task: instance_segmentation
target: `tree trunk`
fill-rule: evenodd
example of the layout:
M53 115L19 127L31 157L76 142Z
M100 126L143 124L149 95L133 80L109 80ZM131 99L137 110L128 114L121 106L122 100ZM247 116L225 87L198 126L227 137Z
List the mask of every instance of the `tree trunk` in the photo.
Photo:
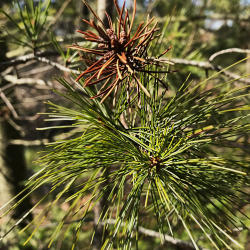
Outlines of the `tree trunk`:
M11 145L10 141L14 139L21 139L20 132L15 129L9 122L15 120L11 117L11 113L5 104L0 98L0 207L7 203L10 199L18 194L23 188L23 182L27 177L27 173L24 155L24 146L20 145ZM30 204L29 199L25 199L23 203L14 210L13 218L17 218L21 216L31 207ZM6 60L7 44L3 38L0 42L1 48L0 53L0 57L2 61ZM0 78L0 83L1 87L8 83ZM4 69L5 68L0 68L0 74ZM0 8L3 3L4 2L0 3ZM27 217L31 219L31 216ZM21 226L25 225L25 221L23 225ZM1 36L1 30L0 33Z
M79 3L78 1L76 5L78 12L78 17L76 21L77 22L76 25L79 29L84 30L88 28L89 28L87 24L81 20L84 19L88 19L89 15L89 13L88 9L85 4L81 1L79 1Z
M0 204L2 205L10 200L14 196L18 194L24 188L23 181L27 178L27 174L25 161L24 154L24 147L21 145L11 145L10 141L14 139L20 139L20 133L14 129L5 119L0 122L0 173ZM18 218L24 214L30 207L29 201L27 200L21 204L23 205L17 207L17 208L14 212L14 218Z
M101 249L102 245L105 241L106 236L108 232L105 232L104 229L103 225L99 224L97 226L97 223L102 212L104 215L107 208L107 202L108 192L107 190L106 195L104 195L96 205L94 211L95 234L95 235L93 239L93 250L97 250ZM114 5L112 0L98 0L97 3L97 14L101 19L104 23L105 27L109 28L108 20L106 16L105 12L110 15L110 16L112 20L113 14L113 7ZM108 179L109 173L109 169L106 169L104 174L106 179L106 181L103 185L107 185L109 181Z
M105 14L106 11L110 16L112 19L113 13L113 8L114 4L112 0L98 0L97 3L97 13L98 15L104 23L106 27L109 27L107 18Z

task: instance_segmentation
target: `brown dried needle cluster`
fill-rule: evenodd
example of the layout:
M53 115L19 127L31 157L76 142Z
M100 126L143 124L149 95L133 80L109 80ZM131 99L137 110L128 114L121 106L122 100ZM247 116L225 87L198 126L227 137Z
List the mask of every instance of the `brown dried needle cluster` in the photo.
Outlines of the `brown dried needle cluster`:
M152 18L145 23L143 22L139 24L133 35L132 33L132 29L134 22L136 10L136 0L134 0L134 4L132 17L130 21L128 10L125 10L125 0L121 9L120 9L116 0L114 2L118 16L116 26L113 24L109 15L105 13L110 27L105 27L104 23L87 3L83 0L88 9L91 11L98 22L97 23L93 20L88 21L84 19L82 20L97 32L95 33L90 30L83 31L79 30L77 31L82 34L85 40L96 43L98 48L95 49L85 48L78 45L72 45L70 48L94 55L94 60L88 68L77 77L76 82L85 76L84 87L100 83L103 83L97 95L91 98L102 97L101 103L109 96L112 91L122 83L127 84L128 88L132 85L136 84L138 95L140 87L148 97L150 95L148 91L139 80L138 72L146 72L153 73L146 70L146 66L153 63L153 61L147 58L147 50L151 41L156 37L155 33L158 29L156 27L156 22L151 28L149 27L152 23L154 19ZM167 49L162 55L166 53Z

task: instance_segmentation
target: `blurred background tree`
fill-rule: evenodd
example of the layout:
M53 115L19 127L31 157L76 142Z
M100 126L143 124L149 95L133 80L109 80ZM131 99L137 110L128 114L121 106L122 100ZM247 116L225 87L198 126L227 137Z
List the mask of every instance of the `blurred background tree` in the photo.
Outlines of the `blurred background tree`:
M63 100L51 92L51 88L62 90L55 78L62 76L70 80L72 72L76 73L82 66L79 62L78 54L68 50L67 46L76 42L84 43L76 30L85 28L82 18L88 19L89 13L85 5L79 0L55 0L47 1L29 0L17 1L1 0L0 7L4 12L0 13L0 82L1 102L0 111L1 121L0 133L1 167L0 188L2 192L0 198L0 205L18 193L28 175L36 171L38 167L32 162L37 156L37 151L42 150L47 142L55 140L59 137L68 136L66 131L36 131L37 127L49 126L38 113L46 112L47 108L43 101L52 100L59 103ZM244 58L250 49L250 0L223 0L219 1L211 0L189 0L185 1L177 0L140 0L137 4L136 23L146 19L146 13L157 18L160 28L165 32L161 44L162 52L171 45L172 48L166 57L174 62L179 74L172 74L168 76L169 84L177 89L191 72L192 78L196 82L217 70L219 65L225 67L236 61ZM50 223L48 219L48 229L45 225L30 244L30 249L42 249L46 246L43 241L49 233ZM92 7L100 13L113 11L109 1L88 1ZM236 67L232 73L239 75L250 72L250 58ZM222 54L212 61L207 60L215 53L230 48L238 48L246 50L246 53L230 53ZM25 241L24 237L9 240L5 245L12 249L21 249L21 244ZM141 249L158 248L159 239L146 237L145 241L149 246L148 248L142 241ZM242 157L249 157L249 136L246 131L245 137L239 139L244 145L245 153ZM86 232L81 235L82 242L88 242L92 228L86 226ZM240 240L249 248L247 234L244 230L239 236ZM52 212L51 218L58 215L65 208L59 207ZM17 214L23 214L29 208L29 200ZM32 13L32 6L39 9L40 19L36 19L37 13ZM69 250L69 244L59 241L57 248L61 246ZM216 80L231 79L230 76L222 75ZM127 0L127 7L132 9L132 1ZM237 84L249 84L249 78ZM246 212L247 207L244 203L241 210ZM33 204L38 198L32 196ZM2 234L7 230L3 227ZM59 122L50 125L57 126ZM216 81L210 84L216 85ZM24 13L23 17L20 13Z

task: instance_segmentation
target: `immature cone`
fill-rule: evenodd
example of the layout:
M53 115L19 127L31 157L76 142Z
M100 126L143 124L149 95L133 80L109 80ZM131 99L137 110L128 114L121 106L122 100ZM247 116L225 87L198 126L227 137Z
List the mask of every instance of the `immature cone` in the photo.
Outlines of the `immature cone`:
M131 81L137 85L137 90L142 89L146 95L150 97L148 90L143 85L140 81L136 73L148 71L144 68L148 65L153 63L153 61L147 58L147 50L151 41L156 37L154 33L158 30L155 23L152 28L148 28L153 21L153 18L145 23L143 22L139 24L134 34L131 34L136 11L136 0L134 0L133 14L131 20L129 18L128 9L125 10L125 0L122 7L121 9L120 9L116 0L114 2L118 16L117 21L117 26L113 25L110 16L105 12L109 23L109 27L106 27L102 21L88 4L85 0L83 0L88 9L92 12L94 16L99 22L97 23L93 20L88 21L84 19L82 20L98 32L96 33L89 30L84 31L78 30L77 32L82 33L85 40L97 43L98 48L94 49L84 48L75 44L69 47L71 48L94 55L94 60L88 68L77 77L76 81L80 80L82 77L86 76L84 86L90 86L98 83L102 83L102 86L99 90L98 94L91 98L102 97L102 103L120 83L131 84ZM128 78L132 77L132 81Z

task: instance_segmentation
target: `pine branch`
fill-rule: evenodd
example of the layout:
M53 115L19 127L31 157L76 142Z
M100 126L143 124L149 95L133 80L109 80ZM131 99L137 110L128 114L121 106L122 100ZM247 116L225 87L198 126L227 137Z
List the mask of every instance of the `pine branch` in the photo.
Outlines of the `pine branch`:
M32 146L39 146L48 145L49 141L50 142L48 139L32 140L25 140L17 139L15 140L11 140L9 143L9 144L14 145Z
M193 250L197 249L193 246L193 244L173 237L167 234L164 234L163 237L160 233L153 230L148 229L141 226L138 227L139 232L147 236L149 236L155 238L162 238L164 239L164 243L168 243L178 248L178 249L189 250ZM110 219L101 223L104 225L107 223L112 225L116 224L117 221L113 219ZM207 249L200 247L198 248L202 250L207 250ZM123 222L122 225L124 224Z
M42 86L44 88L53 87L53 85L54 85L52 81L46 81L42 79L30 78L17 78L16 76L10 75L6 75L2 77L7 81L13 83L13 84L7 86L7 85L2 88L2 91L8 88L13 87L17 85L33 85Z
M60 64L49 59L45 57L41 57L35 56L34 59L41 62L48 64L59 70L64 72L68 72L76 74L79 74L79 71L78 70L70 69Z
M5 68L9 67L14 66L28 62L35 59L38 55L40 57L53 56L58 55L58 53L47 51L45 52L39 53L38 52L36 56L34 53L32 53L28 54L12 58L8 60L3 61L5 62L0 62L0 70L2 67Z
M151 58L156 62L158 62L172 64L172 63L177 64L193 66L207 70L211 70L220 71L223 69L220 65L215 65L217 64L213 63L214 59L218 56L227 53L245 53L249 54L250 50L246 49L234 48L230 48L232 49L228 49L220 51L219 51L210 56L209 61L203 61L191 60L179 58L170 58L172 59L164 58L159 59L155 58ZM36 60L47 64L61 71L66 72L70 72L75 74L79 74L79 70L70 69L62 65L47 58L45 57L51 53L47 52L44 52L38 56L33 54L28 54L24 56L17 57L7 61L0 63L0 68L3 67L8 67L17 65L25 63L32 60ZM221 73L228 77L239 81L245 83L250 83L250 79L243 79L237 74L233 73L229 71L224 71Z
M234 48L230 48L228 49L222 50L215 53L209 57L209 62L212 62L214 59L220 55L230 53L243 53L250 54L250 49L246 49Z
M213 62L216 57L223 54L230 53L244 53L249 54L250 50L246 49L232 48L231 49L227 49L225 50L219 51L210 56L209 61L202 61L190 60L178 58L173 58L169 59L165 58L158 59L154 58L154 61L159 62L170 64L172 63L177 64L192 66L205 69L206 70L214 70L219 71L223 70L222 72L221 73L230 78L245 83L250 83L250 79L242 79L240 75L231 72L227 70L225 70L224 71L222 66L218 65L217 65Z
M0 97L6 105L12 114L14 118L18 119L19 117L14 107L10 101L7 97L0 88Z
M14 66L26 63L33 60L39 61L47 64L52 66L57 69L64 72L70 72L75 74L79 74L79 71L77 70L71 69L64 66L47 58L49 56L53 56L58 55L58 53L50 52L42 52L44 53L35 54L33 53L22 56L16 57L12 59L8 60L5 61L0 63L0 69L6 70L5 69L8 67Z

